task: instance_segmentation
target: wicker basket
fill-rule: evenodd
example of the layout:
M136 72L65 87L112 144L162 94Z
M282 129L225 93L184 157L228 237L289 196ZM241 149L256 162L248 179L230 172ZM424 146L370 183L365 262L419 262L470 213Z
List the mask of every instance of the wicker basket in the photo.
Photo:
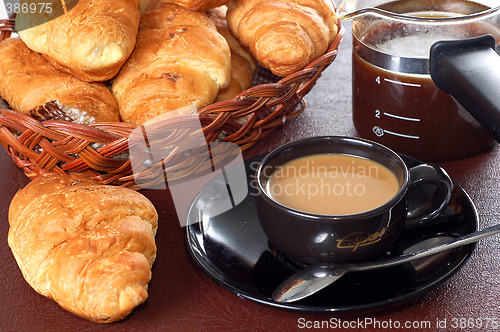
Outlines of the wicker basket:
M263 68L258 69L254 81L254 86L244 91L233 100L215 103L200 110L198 115L184 116L155 123L153 129L125 123L96 123L86 126L70 122L50 120L41 122L29 116L7 109L0 109L0 142L18 167L22 168L27 176L31 179L53 173L61 174L78 172L94 178L104 184L120 185L138 189L136 182L136 178L158 178L155 169L175 169L176 178L180 178L206 171L199 167L193 155L187 157L185 153L177 153L176 144L186 131L183 126L191 121L196 117L201 123L207 144L217 141L230 142L237 144L243 152L284 124L286 120L296 117L304 111L305 105L303 98L311 89L321 74L335 59L345 30L339 20L339 33L325 54L311 63L304 69L284 78L279 79ZM169 147L159 167L146 170L141 174L133 173L133 168L128 154L131 135L156 131L172 133L163 136L157 145ZM14 20L0 20L0 41L11 36L14 29ZM134 161L141 163L148 163L146 155L144 160ZM151 137L143 137L144 142Z

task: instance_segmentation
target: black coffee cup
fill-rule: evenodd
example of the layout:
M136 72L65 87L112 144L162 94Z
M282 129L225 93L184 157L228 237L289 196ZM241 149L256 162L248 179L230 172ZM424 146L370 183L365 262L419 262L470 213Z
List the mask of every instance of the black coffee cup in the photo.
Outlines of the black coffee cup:
M305 139L287 144L269 153L260 163L256 172L259 194L256 198L257 210L260 223L269 240L274 247L294 260L307 264L337 262L351 262L372 259L384 253L397 237L404 226L411 227L435 218L446 208L451 197L453 184L447 173L440 167L428 164L422 164L408 169L400 156L385 146L368 140L348 137L325 136ZM389 201L373 209L354 214L342 215L324 215L297 210L279 203L266 192L266 184L274 171L291 160L317 154L339 154L355 156L372 160L386 167L393 172L399 182L399 190ZM434 195L424 202L408 202L411 190L428 183L436 184ZM417 207L409 209L408 205Z

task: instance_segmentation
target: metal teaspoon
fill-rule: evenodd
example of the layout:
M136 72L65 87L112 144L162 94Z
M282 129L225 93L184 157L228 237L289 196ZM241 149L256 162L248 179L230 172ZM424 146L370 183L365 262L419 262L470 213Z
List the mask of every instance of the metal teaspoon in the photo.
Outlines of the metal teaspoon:
M483 238L491 236L500 233L500 224L453 239L427 249L418 250L414 252L404 254L400 256L369 262L328 264L319 264L308 267L293 274L278 286L273 293L272 297L274 301L284 303L293 302L307 297L323 289L342 277L345 273L355 271L362 271L383 268L412 261L471 243L475 242Z

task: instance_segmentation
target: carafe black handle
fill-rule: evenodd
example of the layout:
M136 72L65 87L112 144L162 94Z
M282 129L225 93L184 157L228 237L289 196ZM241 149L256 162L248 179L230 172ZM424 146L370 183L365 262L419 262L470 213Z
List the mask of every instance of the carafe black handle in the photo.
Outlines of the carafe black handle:
M431 47L430 58L430 74L435 84L441 89L453 96L500 144L500 55L495 52L495 38L491 35L485 35L479 37L461 40L443 41L438 41Z

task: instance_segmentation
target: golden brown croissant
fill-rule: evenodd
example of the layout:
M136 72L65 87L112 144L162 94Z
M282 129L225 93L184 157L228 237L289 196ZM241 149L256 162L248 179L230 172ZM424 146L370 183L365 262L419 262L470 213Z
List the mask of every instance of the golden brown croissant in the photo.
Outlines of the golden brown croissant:
M325 53L338 31L337 24L337 17L332 2L328 0L236 0L228 5L227 21L232 32L244 46L249 47L256 60L264 67L270 69L275 75L286 76L304 68L308 64L321 55Z
M173 3L181 6L188 9L201 11L206 10L224 5L230 2L232 0L160 0L160 1L168 3Z
M221 6L207 11L207 14L211 20L215 23L218 31L227 41L231 51L231 80L229 86L220 90L215 101L217 102L226 100L230 100L237 96L241 92L248 88L252 85L253 78L256 68L256 63L248 49L244 48L232 34L229 29L227 23L226 16L227 6Z
M154 239L157 227L157 213L151 202L142 195L130 189L112 186L104 186L78 175L66 176L52 175L32 181L15 195L10 206L8 243L25 279L37 292L54 300L65 309L87 319L101 323L111 322L124 318L138 305L146 300L148 286L151 276L151 268L156 256L156 247Z
M86 81L105 81L115 76L133 50L135 44L139 21L139 15L138 0L79 0L75 7L63 15L44 24L27 23L41 18L36 15L20 12L16 18L16 23L35 27L18 32L21 39L32 49L43 54L58 68Z
M10 38L0 42L0 95L16 111L30 115L39 120L57 119L76 122L82 124L88 124L94 122L102 122L119 121L118 105L108 89L103 83L93 83L85 82L58 70L45 59L42 55L31 50L20 39Z
M188 10L176 5L157 2L148 4L148 10L142 14L136 48L113 82L112 91L118 103L122 120L129 123L142 124L162 114L175 116L179 114L171 111L187 106L204 107L214 101L220 88L227 86L230 80L230 49L225 39L217 32L213 23L204 13Z

